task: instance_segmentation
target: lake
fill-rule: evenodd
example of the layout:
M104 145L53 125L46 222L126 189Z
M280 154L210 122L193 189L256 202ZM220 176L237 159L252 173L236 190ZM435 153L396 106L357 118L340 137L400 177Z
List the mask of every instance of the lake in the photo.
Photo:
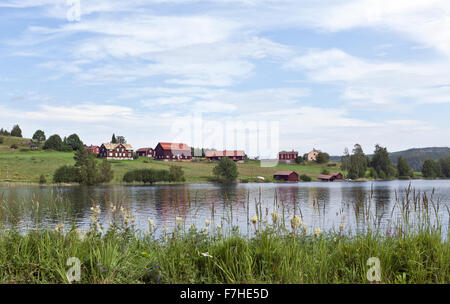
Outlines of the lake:
M90 225L91 205L99 205L101 209L100 221L106 229L115 216L112 207L129 209L135 217L135 226L144 232L148 227L148 217L156 223L156 233L160 234L166 228L171 231L176 225L176 217L181 217L187 228L193 223L200 229L205 228L205 220L213 221L210 228L220 226L225 229L235 226L243 233L253 233L255 228L248 220L258 214L259 220L272 223L271 212L285 214L286 226L290 227L289 220L294 214L300 216L310 232L319 227L323 230L338 229L344 223L345 230L354 232L366 229L370 226L381 231L389 231L396 219L401 217L401 203L410 185L413 190L409 194L410 201L412 196L421 197L426 192L431 222L436 223L438 218L445 235L449 225L450 191L450 180L414 180L408 181L337 182L283 183L244 183L227 186L208 184L158 185L150 186L127 186L123 185L90 187L81 186L59 187L18 185L0 186L0 225L25 231L37 227L52 227L63 222L66 228L73 224L84 230ZM418 217L411 213L412 221Z

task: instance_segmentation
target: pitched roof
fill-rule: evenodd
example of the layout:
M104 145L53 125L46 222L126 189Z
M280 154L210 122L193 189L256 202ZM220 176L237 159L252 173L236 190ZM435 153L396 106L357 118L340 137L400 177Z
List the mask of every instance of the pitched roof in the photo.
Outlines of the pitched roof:
M103 144L108 150L112 150L116 148L117 148L117 146L121 145L125 147L126 150L133 150L132 146L129 144L110 143L105 143Z
M191 151L191 149L187 144L181 143L175 143L159 142L161 143L157 143L165 150L172 150Z
M153 148L141 148L135 151L138 152L146 152L150 150L153 150Z
M289 153L289 154L294 153L298 154L298 151L280 151L279 154L286 153L286 154Z
M297 172L290 170L281 170L276 172L275 171L274 175L281 175L281 176L285 175L289 175L293 173L298 174Z
M328 180L333 178L334 176L335 175L325 174L320 174L318 177L318 179Z
M228 156L226 157L241 156L245 156L245 155L244 151L240 150L226 150L222 151L206 151L205 153L205 157L221 157Z

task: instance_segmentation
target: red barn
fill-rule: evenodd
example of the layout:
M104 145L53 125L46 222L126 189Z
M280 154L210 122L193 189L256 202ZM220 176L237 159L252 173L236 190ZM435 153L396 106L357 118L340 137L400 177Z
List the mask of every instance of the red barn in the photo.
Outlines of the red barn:
M281 170L283 171L278 171L274 173L274 179L279 180L283 180L289 182L297 182L299 177L298 173L294 172L296 171L286 170Z
M93 146L95 145L85 146L87 145L84 146L88 153L99 154L100 150L100 147L98 146Z
M183 143L164 143L160 142L154 149L154 158L158 160L173 161L177 160L188 161L192 160L191 148L187 145Z
M133 159L133 149L131 145L127 144L121 144L105 143L100 146L99 153L99 157L101 158L112 159L129 159L127 160Z
M154 152L153 148L141 148L136 151L136 153L137 155L143 157L154 157Z
M233 151L227 150L229 151L226 150L222 151L206 151L205 156L208 160L219 160L224 157L227 157L232 160L238 162L243 162L245 158L245 154L244 151L234 150Z
M278 158L279 162L284 163L294 163L296 158L298 157L298 151L291 150L293 151L282 151L278 153Z
M343 179L343 175L339 172L335 173L325 174L320 174L318 177L319 180L323 181L327 181L331 182L335 180L341 180Z

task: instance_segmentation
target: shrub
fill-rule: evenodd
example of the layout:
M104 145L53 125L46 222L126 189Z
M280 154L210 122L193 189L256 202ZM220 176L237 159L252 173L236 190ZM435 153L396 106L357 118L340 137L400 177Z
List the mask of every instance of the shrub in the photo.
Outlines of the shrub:
M329 173L329 171L327 169L323 169L321 172L321 174L328 175Z
M46 184L47 182L45 177L42 173L40 176L39 183L42 184Z
M15 144L13 144L9 147L12 149L18 149L18 146Z
M305 174L301 174L303 175L299 175L301 176L299 177L301 181L308 182L309 182L313 179L312 178Z
M4 138L0 136L0 144L3 144L4 140Z
M185 181L184 172L181 166L171 166L169 170L169 181L172 182L181 182Z
M75 182L80 183L82 179L81 178L80 169L74 166L62 166L56 170L53 177L53 181L56 183L66 183Z
M237 166L235 162L226 157L225 157L220 160L220 161L215 167L214 166L213 173L216 178L219 182L226 183L231 183L235 181L237 179L238 175L238 170Z
M111 165L107 160L103 160L99 167L99 182L101 183L105 183L110 182L113 178L114 174L112 168L111 170Z
M127 183L138 182L149 183L151 184L155 182L166 181L170 181L170 175L169 171L165 170L145 169L136 169L138 170L133 170L126 173L123 178L123 181Z
M64 145L64 143L61 147L60 151L65 152L72 152L73 150L73 148L69 145Z
M304 163L305 159L304 161L303 157L299 156L297 157L296 157L295 161L297 164L301 164Z

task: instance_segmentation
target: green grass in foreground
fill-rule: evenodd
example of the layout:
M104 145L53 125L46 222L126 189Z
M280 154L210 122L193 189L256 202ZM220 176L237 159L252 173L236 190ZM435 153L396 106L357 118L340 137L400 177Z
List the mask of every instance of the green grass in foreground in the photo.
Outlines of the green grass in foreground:
M3 231L0 235L0 283L68 283L66 273L70 267L65 265L68 257L77 257L81 262L81 283L369 283L366 277L368 269L367 260L371 257L379 257L381 264L381 283L450 283L449 243L442 240L439 233L425 232L399 237L383 237L368 233L363 235L345 236L338 233L323 234L319 236L296 234L279 235L268 228L251 239L234 234L225 237L219 234L207 235L196 231L167 233L160 241L148 235L136 235L131 228L120 230L110 230L102 237L93 230L84 236L75 230L65 234L57 231L30 231L24 235L10 231Z

